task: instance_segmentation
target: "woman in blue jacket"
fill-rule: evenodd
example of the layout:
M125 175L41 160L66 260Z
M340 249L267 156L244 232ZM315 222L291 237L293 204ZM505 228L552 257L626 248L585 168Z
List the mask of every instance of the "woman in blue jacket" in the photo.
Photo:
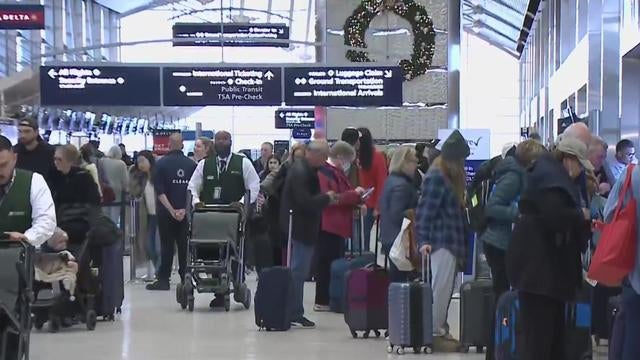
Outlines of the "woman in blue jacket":
M390 162L390 170L391 174L387 177L379 202L380 214L380 237L383 249L387 257L395 239L400 232L404 217L405 212L410 209L415 209L417 204L418 197L416 188L413 182L413 177L416 171L418 163L418 159L414 148L407 146L402 146L395 151ZM392 262L389 262L389 273L391 282L403 282L408 280L409 272L400 271Z

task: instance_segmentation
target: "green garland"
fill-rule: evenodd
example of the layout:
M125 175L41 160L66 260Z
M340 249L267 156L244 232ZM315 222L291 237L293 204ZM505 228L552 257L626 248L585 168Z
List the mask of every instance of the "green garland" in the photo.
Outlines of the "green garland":
M411 60L405 59L401 60L399 64L407 81L425 73L430 68L435 51L435 32L433 22L424 7L418 4L413 0L363 0L346 21L344 28L344 44L352 47L367 48L365 33L373 19L385 11L391 11L405 19L411 24L414 36L413 51ZM367 52L358 50L348 50L345 57L353 62L371 62Z

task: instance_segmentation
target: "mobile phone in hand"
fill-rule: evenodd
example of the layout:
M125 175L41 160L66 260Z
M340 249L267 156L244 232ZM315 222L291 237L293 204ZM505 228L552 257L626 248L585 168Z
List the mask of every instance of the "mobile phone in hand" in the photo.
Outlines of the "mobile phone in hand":
M363 199L367 199L373 192L375 188L376 187L372 187L368 189L361 195L362 200Z

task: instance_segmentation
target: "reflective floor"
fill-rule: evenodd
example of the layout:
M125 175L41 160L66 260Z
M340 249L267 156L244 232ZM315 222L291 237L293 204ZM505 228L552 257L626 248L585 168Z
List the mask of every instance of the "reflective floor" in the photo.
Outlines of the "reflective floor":
M144 290L144 285L130 283L126 288L126 297L122 315L115 322L107 323L100 322L94 332L89 332L81 325L52 334L41 331L34 331L31 342L31 359L100 360L131 359L137 360L216 359L340 360L401 358L397 355L388 355L384 339L352 339L341 315L329 313L318 313L308 312L308 316L318 324L318 328L311 330L298 329L285 332L258 332L254 323L253 308L247 311L239 304L232 305L232 312L210 311L208 305L211 298L206 294L196 296L196 310L192 313L180 310L176 302L173 287L171 292L151 292ZM433 354L426 357L433 359L484 359L484 355L472 354ZM458 333L458 305L454 300L450 316L452 333ZM306 309L311 309L314 287L309 282L306 289ZM425 355L406 354L401 359L425 358ZM251 278L248 283L255 289L255 279ZM596 356L595 359L606 359L606 356Z

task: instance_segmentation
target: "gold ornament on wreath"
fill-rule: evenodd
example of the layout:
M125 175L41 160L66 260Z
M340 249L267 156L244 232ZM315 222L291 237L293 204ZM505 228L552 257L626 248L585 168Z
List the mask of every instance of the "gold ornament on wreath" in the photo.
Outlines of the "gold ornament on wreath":
M365 33L373 19L385 11L390 11L405 19L411 24L414 37L413 52L410 59L400 60L399 65L403 72L405 80L409 81L418 76L425 74L431 65L435 50L435 38L436 34L432 20L424 7L413 0L363 0L361 3L347 19L344 28L344 43L349 46L366 49ZM346 58L353 62L371 62L367 51L350 49L346 53Z

